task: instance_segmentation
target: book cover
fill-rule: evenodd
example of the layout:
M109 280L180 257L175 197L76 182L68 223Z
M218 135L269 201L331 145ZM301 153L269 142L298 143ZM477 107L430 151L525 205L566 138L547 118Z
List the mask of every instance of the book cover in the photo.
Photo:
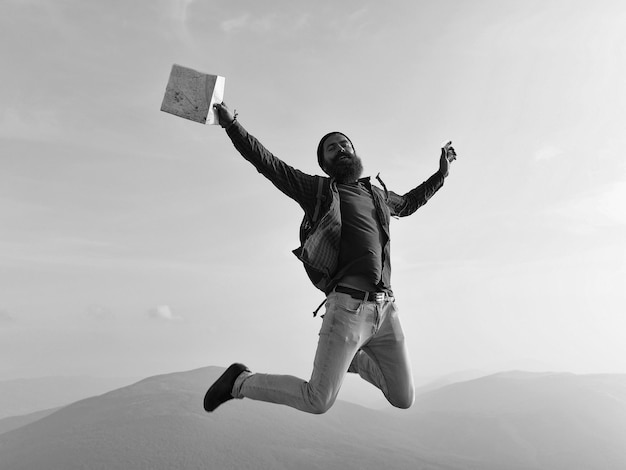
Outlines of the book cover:
M173 64L161 107L162 111L187 119L204 124L218 124L218 119L212 104L223 102L225 78L221 76L208 74L175 64Z

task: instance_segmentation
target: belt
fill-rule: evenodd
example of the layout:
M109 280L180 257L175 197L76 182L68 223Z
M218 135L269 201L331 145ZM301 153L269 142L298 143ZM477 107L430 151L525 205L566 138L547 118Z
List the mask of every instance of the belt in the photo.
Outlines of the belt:
M339 293L343 293L351 296L352 298L360 300L369 301L382 302L391 298L386 292L369 292L363 291L345 286L339 285L334 290Z

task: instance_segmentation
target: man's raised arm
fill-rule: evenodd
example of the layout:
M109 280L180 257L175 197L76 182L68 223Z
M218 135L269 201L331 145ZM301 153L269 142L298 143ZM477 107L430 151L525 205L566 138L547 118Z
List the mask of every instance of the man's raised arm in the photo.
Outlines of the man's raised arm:
M217 111L219 124L225 129L235 147L244 158L254 165L256 169L273 183L282 192L299 203L306 212L314 210L310 206L315 204L315 199L317 188L317 177L306 174L292 167L276 157L268 150L253 136L246 131L237 120L237 112L234 113L223 103L213 105Z
M456 159L456 152L449 141L442 149L441 155L439 161L439 169L427 180L412 190L402 196L390 191L387 203L390 208L393 216L402 217L410 215L427 202L443 185L444 179L448 176L451 162Z

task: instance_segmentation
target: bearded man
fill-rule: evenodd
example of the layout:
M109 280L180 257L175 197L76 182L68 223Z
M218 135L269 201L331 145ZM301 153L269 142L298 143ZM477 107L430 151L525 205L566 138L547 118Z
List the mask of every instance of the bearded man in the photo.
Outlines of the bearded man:
M242 127L233 113L223 103L215 105L220 125L225 128L236 149L282 192L297 202L305 212L301 228L301 246L293 252L302 261L312 283L326 295L325 308L312 374L308 381L293 376L253 373L240 363L232 364L207 392L204 401L204 409L210 413L223 403L233 398L247 398L286 405L306 412L318 414L326 412L334 403L346 373L355 373L378 388L393 406L406 409L414 402L414 385L404 337L391 285L390 244L389 224L391 216L402 217L410 215L427 202L442 186L456 155L449 142L442 150L438 170L426 181L404 195L399 195L387 189L379 178L383 190L372 185L369 178L361 178L363 167L350 139L342 132L332 132L321 138L317 150L318 163L328 177L308 175L290 166L276 157Z

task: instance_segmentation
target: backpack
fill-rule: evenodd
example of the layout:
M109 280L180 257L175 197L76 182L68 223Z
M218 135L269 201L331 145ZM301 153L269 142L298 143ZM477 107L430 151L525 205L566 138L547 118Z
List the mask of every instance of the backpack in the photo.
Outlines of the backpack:
M301 257L306 240L313 231L319 221L322 207L322 203L325 199L323 193L324 189L324 185L326 178L318 176L318 181L316 197L316 202L314 212L310 218L305 214L300 226L299 235L301 246L293 251L293 252L303 263L306 272L309 278L314 285L321 290L324 290L322 285L320 284L324 277L323 273L315 269L303 261L302 257ZM314 318L322 306L326 301L325 299L313 313Z

